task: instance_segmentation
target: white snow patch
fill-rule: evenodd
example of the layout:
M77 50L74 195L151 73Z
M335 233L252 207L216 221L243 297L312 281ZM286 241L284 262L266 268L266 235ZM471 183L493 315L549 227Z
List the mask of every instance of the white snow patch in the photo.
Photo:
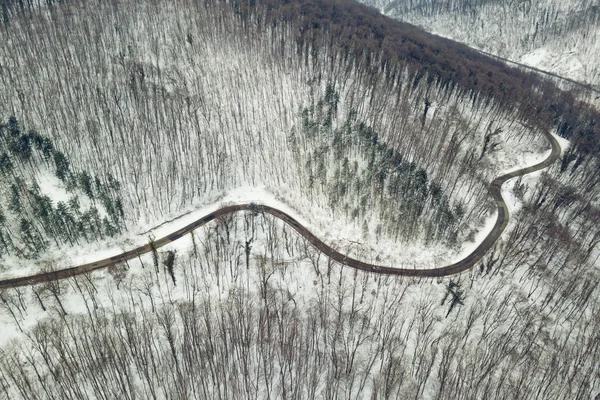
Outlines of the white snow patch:
M568 140L561 137L554 133L551 133L551 134L558 142L561 148L561 154L563 154L570 148L571 144L572 143Z
M73 195L68 193L63 182L61 181L49 171L45 170L41 172L36 177L36 181L40 189L41 193L50 197L55 204L59 202L67 203Z

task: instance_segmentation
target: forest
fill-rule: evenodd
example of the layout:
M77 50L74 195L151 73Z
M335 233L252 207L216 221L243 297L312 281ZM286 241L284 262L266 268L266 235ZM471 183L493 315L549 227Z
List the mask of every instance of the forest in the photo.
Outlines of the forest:
M89 241L119 233L123 227L122 220L124 215L119 194L119 183L109 174L105 177L93 176L87 171L73 171L70 167L69 157L55 148L52 140L32 130L26 131L15 117L10 117L6 124L0 124L0 172L2 176L2 186L6 195L3 204L9 204L6 211L0 209L0 254L14 254L19 257L30 259L35 258L48 246L48 242L51 238L56 244L63 243L71 246L78 245L83 241ZM69 199L57 202L54 206L52 197L58 186ZM53 193L45 193L40 184Z
M305 216L331 243L362 238L349 252L373 248L389 264L430 266L451 261L493 215L494 209L486 187L498 170L517 165L522 155L543 150L546 140L536 129L522 123L517 113L499 103L426 79L417 82L410 67L400 66L388 76L377 74L373 59L365 56L364 63L345 64L345 55L329 45L324 37L307 51L297 47L295 30L281 26L245 26L230 8L183 2L204 15L206 6L218 15L217 26L198 26L194 14L184 17L178 11L166 13L181 21L174 27L167 18L154 21L163 34L152 41L145 40L149 27L144 18L155 19L160 6L138 5L133 16L127 7L98 9L99 16L122 21L118 30L92 19L80 20L74 16L88 11L87 2L52 7L49 15L42 13L9 22L10 46L4 48L1 101L19 118L53 140L75 170L92 171L118 183L120 196L112 199L124 225L145 230L223 196L229 190L242 186L263 186ZM97 237L108 247L126 239L126 231L109 238ZM352 167L357 181L340 183L340 175ZM375 145L368 149L351 135L368 139ZM392 250L398 243L408 247L403 253ZM59 243L49 248L46 254L66 247ZM335 98L336 108L322 102L326 98ZM216 29L226 32L220 37L213 36ZM410 198L398 194L410 188ZM92 36L97 47L86 44ZM32 23L44 29L31 30Z
M600 176L597 110L553 81L503 64L463 46L382 15L378 10L347 0L229 2L181 0L94 2L86 0L53 2L3 0L0 51L0 279L73 266L81 253L87 262L105 257L100 249L122 252L170 233L198 211L241 201L271 202L293 215L328 245L357 259L398 268L431 268L454 262L482 237L498 210L490 195L490 183L498 175L544 159L550 150L546 132L561 137L561 158L547 169L509 181L501 192L511 207L507 230L473 269L447 278L412 278L377 274L346 268L323 255L291 227L257 208L216 218L173 243L104 270L62 280L0 290L0 399L365 398L505 399L592 398L600 394L599 359Z
M457 86L471 96L481 96L494 99L511 107L519 99L528 99L518 105L521 118L533 124L540 123L547 127L557 127L562 136L568 137L582 153L591 154L599 151L600 139L597 123L600 119L600 111L576 99L576 94L561 90L550 81L542 79L536 74L511 67L460 44L425 32L417 27L381 16L378 10L364 6L350 0L281 2L274 0L259 3L269 10L266 23L291 20L299 24L297 40L302 47L323 33L339 38L333 45L341 47L345 59L349 56L354 60L361 60L364 56L370 64L369 54L377 60L372 67L385 71L387 63L409 67L414 75L415 83L424 78L453 88ZM233 2L242 14L252 12L244 7L249 3Z
M407 1L379 0L362 0L364 4L376 7L388 16L422 27L428 31L469 45L492 54L566 77L590 85L598 90L600 81L600 70L597 65L597 56L600 44L598 29L600 15L597 2L588 0L577 0L566 3L559 1L534 1L522 2L517 5L510 1L487 2L483 1L445 1L429 0Z

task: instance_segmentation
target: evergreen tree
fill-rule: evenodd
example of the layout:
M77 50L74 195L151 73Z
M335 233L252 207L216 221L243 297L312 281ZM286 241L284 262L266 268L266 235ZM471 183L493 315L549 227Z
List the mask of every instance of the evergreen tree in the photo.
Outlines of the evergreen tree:
M17 140L12 143L11 150L17 157L24 161L29 161L31 157L31 143L30 138L28 134L24 134L19 136Z
M20 134L20 129L19 124L17 120L14 116L10 116L8 122L8 130L9 134L13 139L18 137Z
M124 219L124 217L125 217L121 199L119 198L118 197L115 201L115 208L117 212L117 215L120 216L120 219Z
M44 248L44 244L36 233L34 228L30 221L22 218L19 225L21 237L23 242L26 245L33 256Z
M45 160L48 161L50 160L53 154L54 148L52 141L48 138L43 136L40 148L40 149Z
M16 213L20 213L21 211L21 199L20 192L16 184L11 184L11 187L9 207L10 210Z
M89 198L93 200L94 199L94 195L92 187L92 178L85 170L78 175L78 185L81 189L88 197Z
M111 237L118 233L118 231L116 227L111 223L107 217L102 218L102 222L104 230L104 234L107 236Z
M3 152L0 156L0 172L6 176L7 175L11 173L12 173L13 168L13 164L9 156L6 152Z
M54 158L55 165L56 171L56 175L61 181L65 182L69 174L69 170L70 164L68 158L61 152L56 150L53 154Z
M175 286L176 284L176 279L174 273L174 266L175 256L176 252L172 250L167 251L167 252L164 264Z

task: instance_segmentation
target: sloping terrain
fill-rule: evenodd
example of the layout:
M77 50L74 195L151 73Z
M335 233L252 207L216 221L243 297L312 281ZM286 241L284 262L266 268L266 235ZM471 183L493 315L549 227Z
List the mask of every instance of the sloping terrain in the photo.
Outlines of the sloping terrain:
M101 238L114 236L123 230L123 212L119 193L120 185L110 174L106 176L93 175L86 170L78 171L71 168L68 156L55 148L52 140L32 130L26 131L15 118L11 116L6 124L0 124L0 185L4 196L0 210L0 253L10 260L19 259L37 259L51 244L67 246L82 245Z
M588 0L568 1L530 1L520 2L506 1L482 2L460 1L446 1L360 0L365 4L376 7L387 15L422 27L428 31L469 45L502 57L546 70L595 86L600 88L600 69L598 65L600 50L600 10L597 2Z
M378 62L370 57L349 59L324 37L315 36L299 54L292 23L272 26L268 19L256 26L244 26L229 7L207 7L201 4L174 9L161 3L154 5L128 3L115 9L109 5L94 7L94 17L83 19L77 17L90 11L86 2L33 12L28 18L10 20L5 46L0 49L5 70L0 88L0 101L23 121L49 138L68 155L71 166L119 181L123 218L129 229L156 225L244 185L263 186L308 218L333 228L326 241L339 246L342 240L362 240L356 251L378 252L388 265L430 267L454 262L464 243L473 239L486 223L494 219L495 206L488 194L488 183L504 169L522 166L526 155L547 150L542 129L520 122L521 103L509 105L444 81L433 82L410 64L390 68L387 75L373 75ZM64 245L50 248L63 260ZM126 233L102 246L106 247L127 237ZM398 253L394 246L403 246L408 250ZM197 23L213 18L215 23Z
M22 127L3 150L28 182L40 182L41 198L52 216L68 189L91 205L114 207L121 231L112 237L81 239L75 250L94 256L81 264L107 257L119 260L101 271L0 290L0 399L370 398L505 399L559 398L588 399L599 395L600 227L599 119L595 110L549 81L490 59L459 44L426 33L352 1L332 0L199 2L183 1L125 2L1 2L4 41L0 42L0 105L3 133ZM344 267L344 254L368 265L403 267L439 266L481 235L483 225L507 212L511 215L505 230L472 267L453 277L392 276ZM4 256L3 277L18 276L22 264L50 272L70 262L75 251L66 243L53 243L56 218L38 232L48 245L29 258ZM282 214L263 212L245 197L257 194L324 241L322 248ZM61 157L44 158L47 142L69 161L66 175ZM31 139L34 167L18 157ZM114 256L140 245L147 252L132 258ZM2 207L8 207L12 188L3 186ZM542 172L525 166L545 160ZM222 206L236 213L210 214ZM111 253L103 256L94 249L111 247ZM36 219L36 206L26 214Z

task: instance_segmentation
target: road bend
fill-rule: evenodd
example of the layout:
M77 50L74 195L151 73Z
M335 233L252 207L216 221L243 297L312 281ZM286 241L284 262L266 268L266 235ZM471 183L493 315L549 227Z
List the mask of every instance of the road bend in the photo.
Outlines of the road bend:
M252 203L240 204L223 207L198 219L182 228L153 242L109 258L68 268L8 279L0 280L0 289L27 286L52 281L60 280L88 273L113 266L151 252L179 239L213 220L226 215L244 211L251 211L257 213L267 213L283 221L294 229L314 246L318 250L333 260L348 267L379 274L415 277L442 277L458 274L471 268L480 261L501 235L507 226L510 217L507 204L501 193L502 185L510 179L541 170L553 164L560 157L561 149L555 137L548 132L544 132L551 145L551 153L546 159L535 165L519 169L497 177L492 181L489 187L490 196L495 200L498 210L495 225L486 237L471 253L461 260L452 264L440 267L421 269L409 269L371 264L352 258L335 250L309 231L308 229L287 213L269 206Z

